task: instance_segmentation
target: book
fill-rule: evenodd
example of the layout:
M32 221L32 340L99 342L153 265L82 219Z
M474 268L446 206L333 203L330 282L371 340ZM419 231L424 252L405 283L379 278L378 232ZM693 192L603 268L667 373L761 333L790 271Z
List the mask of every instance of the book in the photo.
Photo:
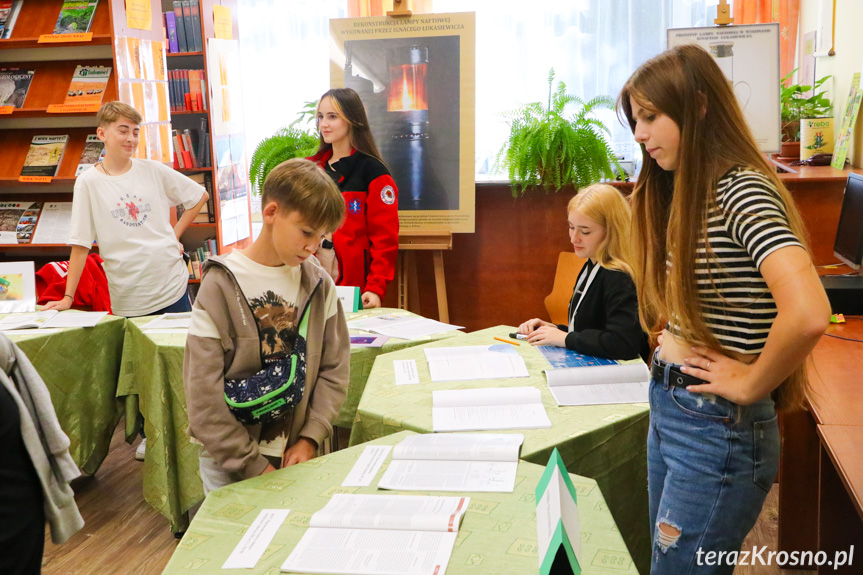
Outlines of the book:
M78 65L75 70L63 104L101 103L107 88L112 68L108 66L88 66Z
M617 365L616 361L608 359L585 355L566 348L562 348L553 346L535 346L535 349L539 350L552 369L572 367L583 367L599 365Z
M42 327L59 312L55 310L44 311L31 313L16 313L0 318L0 331L23 329L37 329Z
M43 202L32 202L4 201L0 204L0 244L30 244L43 206Z
M853 134L858 114L863 96L863 90L860 85L861 72L853 73L849 96L840 124L839 130L836 135L836 139L831 166L835 169L843 169L844 167L850 141Z
M182 13L186 39L187 50L190 52L196 52L197 50L193 28L193 24L191 12L190 0L181 0Z
M179 52L186 52L190 51L186 35L185 28L186 26L182 8L182 4L181 0L175 0L173 3L173 9L175 16L175 20L177 36L177 41Z
M88 169L96 165L105 155L105 144L101 141L97 135L93 134L87 136L75 175L76 177Z
M33 329L79 327L94 327L102 318L106 316L108 312L91 312L69 311L59 312L55 309L33 313L13 314L0 319L0 330Z
M168 40L168 49L170 53L176 53L180 52L178 43L177 32L177 25L175 12L171 11L164 14Z
M540 390L534 387L516 387L512 388L485 388L432 391L433 401L432 408L433 432L551 428L551 423L543 405Z
M0 33L0 38L9 39L12 33L23 3L23 0L12 0L12 8L5 21L2 28L3 28L2 33Z
M190 9L194 51L203 52L202 33L200 14L199 0L190 0Z
M648 391L650 376L646 364L640 361L634 363L551 369L545 371L550 392L559 405L599 405L625 403L642 403L648 401Z
M422 434L408 437L395 446L392 455L392 461L378 484L379 489L415 491L498 492L510 492L514 490L519 451L524 439L523 434Z
M323 509L311 516L308 529L282 566L282 572L319 573L355 575L440 575L445 573L458 533L461 521L471 499L467 497L351 494L336 493Z
M11 105L17 108L22 108L34 76L35 71L17 68L2 68L0 71L0 106L6 106Z
M62 6L55 25L54 34L64 34L86 32L90 30L97 6L99 0L65 0Z
M33 137L21 171L21 176L55 176L63 156L69 137L68 135L38 135Z

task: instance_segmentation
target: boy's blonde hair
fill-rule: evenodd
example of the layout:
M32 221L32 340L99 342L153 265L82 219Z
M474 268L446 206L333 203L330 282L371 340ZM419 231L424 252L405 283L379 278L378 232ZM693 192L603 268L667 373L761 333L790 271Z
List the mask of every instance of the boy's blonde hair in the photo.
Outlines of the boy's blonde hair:
M622 271L632 276L630 240L631 212L627 201L617 189L607 184L594 184L580 190L568 203L567 214L574 210L605 228L605 238L597 248L596 257L598 263L604 268Z
M103 104L100 108L97 115L97 126L104 128L122 118L127 118L137 124L142 124L142 116L136 109L120 101L114 101Z
M262 202L264 206L273 201L286 210L299 212L306 224L316 229L323 229L327 232L331 232L338 228L345 216L345 204L339 189L328 175L313 162L298 157L281 163L270 171L263 185Z

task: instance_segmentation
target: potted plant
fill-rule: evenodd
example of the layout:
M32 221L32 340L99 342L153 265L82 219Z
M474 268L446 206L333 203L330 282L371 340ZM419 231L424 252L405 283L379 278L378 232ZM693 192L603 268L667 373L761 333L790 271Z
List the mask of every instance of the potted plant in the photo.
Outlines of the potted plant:
M613 109L613 99L608 96L598 96L585 103L581 98L567 93L564 82L558 82L557 89L553 87L555 74L553 68L548 74L548 99L545 107L539 102L527 104L508 114L510 129L509 139L498 154L494 170L505 170L509 177L514 197L523 195L527 187L542 185L546 190L557 190L571 183L577 190L603 178L610 179L623 172L607 140L611 132L601 121L591 116L594 110L601 107ZM571 115L566 114L566 108L572 105L579 107Z
M824 95L826 91L821 89L822 85L832 76L826 76L816 81L813 86L794 84L790 84L791 78L796 69L781 79L780 102L781 106L782 150L779 156L799 158L800 154L800 123L803 119L828 117L832 111L832 105L829 99Z
M287 160L298 157L307 157L313 155L318 147L319 139L316 133L312 128L317 106L317 101L306 102L297 119L288 126L280 129L276 133L260 142L251 155L249 179L256 194L261 196L263 184L268 174L274 167Z

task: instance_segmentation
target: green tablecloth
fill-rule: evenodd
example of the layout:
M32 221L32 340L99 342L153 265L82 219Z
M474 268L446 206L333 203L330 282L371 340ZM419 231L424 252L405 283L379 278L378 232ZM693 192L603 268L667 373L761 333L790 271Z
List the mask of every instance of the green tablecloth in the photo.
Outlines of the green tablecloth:
M389 338L381 348L371 348L355 347L351 349L350 370L350 383L348 393L339 415L334 425L348 428L352 426L356 410L375 360L379 355L434 341L460 336L463 332L455 330L411 340ZM408 311L388 308L380 308L347 314L347 320L362 319L391 313L401 315L416 315ZM351 334L360 334L358 330L351 330Z
M123 411L115 396L120 366L123 340L124 318L106 315L94 328L66 328L59 330L28 330L24 332L5 332L28 357L48 387L61 427L70 439L70 454L78 466L87 474L95 474L108 452L112 435Z
M188 523L185 514L189 509L203 499L203 490L198 471L198 446L191 443L186 435L188 424L182 374L183 358L186 336L185 330L174 333L144 333L141 327L158 318L151 316L127 319L123 349L123 355L117 391L118 396L126 399L127 438L132 438L137 431L135 424L138 411L144 416L147 441L143 478L144 499L153 507L169 519L172 532L184 531Z
M165 569L163 575L217 573L262 508L288 508L292 511L280 528L256 567L242 573L275 575L305 531L312 514L324 507L334 493L398 493L377 491L375 487L387 465L387 460L370 487L340 487L342 482L365 447L358 446L215 491L208 496ZM538 572L537 542L534 491L544 467L520 461L514 493L426 493L408 492L404 494L463 495L471 497L446 574L525 574ZM571 475L577 494L580 519L583 571L584 575L636 574L635 568L596 483L590 479ZM410 433L402 432L372 442L378 444L395 445Z
M425 347L439 347L501 344L494 337L507 337L515 328L500 326L464 335L457 340L432 343L379 357L370 373L353 425L350 444L354 445L404 430L426 433L432 432L432 390L532 386L541 389L543 403L553 426L549 429L524 430L525 442L521 452L523 460L545 465L554 446L558 448L569 472L588 477L597 481L634 560L642 573L648 573L651 550L647 495L646 442L649 409L647 404L628 404L576 407L559 407L549 391L542 370L549 366L537 349L523 342L515 348L523 358L531 376L526 378L456 381L432 383L424 353ZM394 385L393 360L416 359L421 384L398 386Z
M198 446L191 443L186 435L188 422L182 375L182 367L186 333L145 333L141 328L156 317L143 317L128 320L123 347L123 358L117 391L117 396L126 396L127 439L137 435L136 419L139 411L144 417L147 442L143 484L145 500L169 519L173 533L182 531L187 527L186 512L204 497L198 469ZM351 377L348 397L336 425L349 426L375 357L380 353L462 334L456 331L416 340L389 339L381 348L357 348L351 350ZM382 309L348 314L348 319L391 313L413 314L399 310Z

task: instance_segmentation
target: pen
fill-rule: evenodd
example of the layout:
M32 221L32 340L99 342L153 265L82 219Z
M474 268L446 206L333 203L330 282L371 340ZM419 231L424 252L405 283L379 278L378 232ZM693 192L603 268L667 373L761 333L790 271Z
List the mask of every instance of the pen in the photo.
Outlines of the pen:
M505 339L500 338L498 337L494 337L494 339L502 342L517 346L521 345L520 344L516 342Z

